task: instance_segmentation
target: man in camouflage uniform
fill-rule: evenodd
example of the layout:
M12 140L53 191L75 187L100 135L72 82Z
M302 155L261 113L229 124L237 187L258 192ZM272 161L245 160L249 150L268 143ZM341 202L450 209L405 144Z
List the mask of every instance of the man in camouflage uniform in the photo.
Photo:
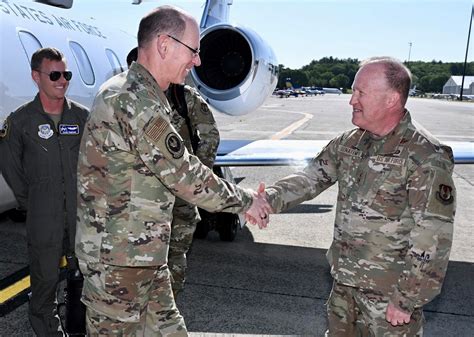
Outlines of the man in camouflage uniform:
M78 220L76 238L76 252L84 278L82 301L87 305L86 320L88 335L187 336L185 322L176 307L171 287L167 258L173 207L176 195L209 211L241 212L246 210L256 218L262 217L269 207L261 195L240 188L218 178L194 156L187 151L180 136L170 122L171 109L163 92L172 83L182 83L192 67L200 65L199 50L199 26L189 14L170 6L161 6L148 14L141 20L138 33L138 59L129 70L114 77L103 85L96 97L81 144L78 168Z
M327 336L421 336L424 322L422 307L440 293L447 267L452 240L455 205L455 189L452 178L453 158L451 149L441 143L412 120L409 112L404 108L411 83L411 74L405 66L391 58L374 58L363 62L355 78L351 103L353 110L352 123L358 127L332 140L309 164L302 172L288 176L266 189L267 196L275 212L281 212L316 196L338 181L338 195L333 242L327 254L334 280L333 287L327 304L329 325Z
M186 85L172 84L167 92L167 97L172 106L171 123L182 138L188 152L196 155L203 164L212 169L219 144L219 134L215 120L207 103L194 88ZM185 280L185 273L187 266L186 255L191 246L197 223L201 220L197 207L177 197L172 211L173 217L171 228L170 246L168 256L168 264L171 274L172 287L175 298L179 292L183 291ZM185 107L179 106L182 103Z
M171 123L183 140L188 152L197 156L203 164L212 169L215 159L220 138L214 117L207 103L194 88L187 85L177 84L171 84L166 93L172 109L171 118ZM191 246L197 223L201 220L197 207L177 197L173 209L173 218L171 226L171 233L168 257L168 266L170 270L173 293L176 299L178 293L182 291L184 287L187 264L186 255ZM134 47L127 56L128 67L138 58L137 47Z

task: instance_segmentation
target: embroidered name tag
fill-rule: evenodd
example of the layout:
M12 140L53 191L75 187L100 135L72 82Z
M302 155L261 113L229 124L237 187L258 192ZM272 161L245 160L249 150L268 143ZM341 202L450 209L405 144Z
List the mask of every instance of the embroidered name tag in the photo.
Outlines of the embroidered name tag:
M338 150L338 152L340 152L348 155L357 157L361 158L362 156L362 151L355 149L343 146L344 145L339 145Z
M60 124L59 127L59 134L62 135L78 135L79 133L79 125Z
M375 157L374 160L377 163L386 164L398 166L402 166L403 165L405 160L403 158L393 157L379 155Z

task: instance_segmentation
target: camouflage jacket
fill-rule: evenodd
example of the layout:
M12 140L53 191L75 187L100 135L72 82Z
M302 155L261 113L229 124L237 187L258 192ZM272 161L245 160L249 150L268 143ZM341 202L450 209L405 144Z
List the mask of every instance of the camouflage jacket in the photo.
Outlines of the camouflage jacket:
M150 73L138 63L134 63L129 70L112 78L103 85L96 97L81 143L78 167L78 220L76 238L76 253L79 258L87 261L126 266L145 266L166 264L170 231L171 213L176 195L209 211L243 212L251 205L252 197L249 192L218 178L194 156L188 153L181 138L170 123L170 108L165 96Z
M186 85L184 88L184 93L192 133L197 134L199 140L197 148L194 153L191 142L191 136L185 120L176 110L173 110L171 116L171 123L183 139L186 146L187 150L197 156L204 164L210 168L213 166L220 139L216 123L213 115L206 102L194 88Z
M455 205L455 189L452 178L453 158L451 149L441 144L426 131L415 125L408 112L396 129L386 136L378 139L364 130L354 129L331 141L309 164L303 171L283 179L267 189L267 193L275 210L280 212L302 202L313 198L338 181L338 195L333 242L327 254L333 277L341 284L368 289L374 289L390 296L393 303L410 312L433 299L440 291L446 272L452 240Z

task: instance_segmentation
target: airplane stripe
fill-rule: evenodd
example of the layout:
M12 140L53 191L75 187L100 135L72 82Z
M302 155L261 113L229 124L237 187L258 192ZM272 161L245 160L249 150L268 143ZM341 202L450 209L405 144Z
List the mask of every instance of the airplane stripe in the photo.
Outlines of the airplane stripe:
M6 302L18 294L27 289L30 287L30 276L28 275L22 279L1 290L0 293L0 305L4 304Z
M29 273L29 267L27 266L19 270L0 280L0 317L2 317L28 301L31 284L31 281ZM61 281L65 278L67 261L64 255L60 262L60 273L59 280Z

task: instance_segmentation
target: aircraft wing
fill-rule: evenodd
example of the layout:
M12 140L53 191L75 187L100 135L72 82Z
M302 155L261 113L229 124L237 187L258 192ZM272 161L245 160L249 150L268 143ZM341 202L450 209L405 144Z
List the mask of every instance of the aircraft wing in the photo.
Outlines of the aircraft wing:
M316 156L330 140L257 140L253 141L247 140L222 140L219 147L215 164L217 166L303 166L311 159ZM455 164L474 164L474 142L444 142L453 149Z

